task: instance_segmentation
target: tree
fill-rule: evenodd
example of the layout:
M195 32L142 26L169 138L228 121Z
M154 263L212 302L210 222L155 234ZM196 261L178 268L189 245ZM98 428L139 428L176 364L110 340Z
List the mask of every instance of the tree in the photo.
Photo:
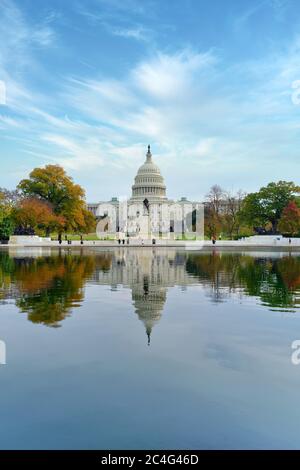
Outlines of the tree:
M37 198L23 198L14 211L14 218L16 226L18 230L25 233L35 232L38 230L44 230L47 237L52 230L62 230L65 224L64 218L55 214L50 204Z
M13 201L12 200L12 192L9 191L3 188L0 188L0 222L5 217L9 216L11 212L14 205Z
M96 221L95 217L90 211L85 208L82 211L84 222L84 224L78 229L82 232L80 233L87 233L92 232L96 230Z
M0 199L1 203L4 203L7 207L12 208L15 206L20 199L21 197L20 192L17 190L9 190L5 188L0 188Z
M220 186L216 185L211 187L210 192L206 195L205 214L205 225L204 227L205 231L205 235L211 238L217 236L221 229L221 213L223 204L223 200L225 192Z
M300 210L295 201L291 201L285 208L279 221L278 226L279 230L283 233L288 234L293 236L300 233Z
M81 186L73 182L72 178L68 176L63 168L58 165L48 165L43 168L36 168L30 173L29 178L21 181L18 186L23 195L38 198L45 202L50 203L55 214L63 217L65 221L64 229L67 231L74 231L87 232L91 229L92 221L95 223L95 218L87 212L85 201L85 192Z
M224 193L224 203L223 226L224 230L229 236L232 240L234 233L239 236L240 226L241 222L240 213L242 206L243 201L245 197L245 193L241 190L239 190L236 195L229 192Z
M300 187L295 185L293 182L280 181L277 183L269 183L266 187L262 187L258 192L248 194L244 200L241 213L243 220L253 227L261 226L261 227L266 228L268 224L270 224L272 233L276 233L278 228L278 224L284 209L290 201L294 201L298 193L300 193Z
M225 191L218 185L213 185L210 190L208 194L206 196L208 204L217 217L220 215L222 208L224 199Z
M13 234L15 226L13 221L12 218L8 217L4 217L1 221L0 226L0 240L8 240L11 235Z
M208 238L217 237L217 236L221 229L221 222L220 218L216 213L213 208L208 205L205 208L205 221L204 228L205 234Z
M16 200L16 191L9 191L0 187L0 240L8 240L12 234L14 230L14 224L12 216L12 212L14 204Z
M218 185L213 185L206 197L205 212L205 234L210 237L215 237L222 231L232 239L234 234L239 234L240 226L241 222L240 215L242 204L245 194L241 189L235 195L223 189Z

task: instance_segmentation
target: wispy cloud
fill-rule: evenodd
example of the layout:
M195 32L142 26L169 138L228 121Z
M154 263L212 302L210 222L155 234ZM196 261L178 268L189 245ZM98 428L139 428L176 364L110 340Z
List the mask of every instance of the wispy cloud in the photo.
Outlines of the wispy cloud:
M150 30L143 26L144 4L134 3L137 9L133 16L120 20L125 3L100 0L94 10L90 9L93 20L110 27L109 34L135 40L125 42L127 47L135 46L140 52L116 72L116 64L124 59L119 55L111 58L102 43L91 43L98 56L91 58L91 66L80 67L71 73L67 68L52 78L47 69L47 61L42 59L41 48L48 51L62 39L54 27L59 14L49 8L39 20L26 17L19 6L9 0L0 0L0 78L7 81L7 106L0 108L0 131L19 145L15 147L19 155L35 158L34 162L57 161L81 178L85 175L87 186L94 184L95 191L100 190L96 178L101 175L101 197L110 197L112 180L123 194L128 189L137 165L143 160L144 147L151 142L169 184L176 189L184 182L190 196L195 198L207 192L207 185L218 182L248 189L258 184L255 179L269 179L271 166L274 178L289 170L285 162L288 158L294 174L299 168L298 147L299 142L300 112L291 99L293 81L300 79L299 55L300 40L295 37L288 47L278 48L262 57L242 58L228 62L223 49L187 45L179 47L142 47ZM258 2L240 17L240 21L249 21L266 2ZM61 62L77 55L76 50L67 51L64 44ZM99 67L98 55L106 58L107 68ZM89 65L89 58L78 52L78 60ZM42 88L41 83L48 79L47 85ZM32 70L34 80L28 80ZM30 166L25 158L22 164ZM255 173L259 164L259 176Z
M142 26L135 26L137 27L125 28L111 28L110 31L114 35L126 38L133 39L146 42L150 40L152 36L152 31Z
M259 14L264 10L273 18L278 21L284 20L287 8L291 0L256 0L252 2L251 6L247 8L239 15L234 19L234 27L236 31L239 31L246 26L249 21L254 17Z
M264 7L269 4L270 4L270 0L257 0L252 3L251 7L246 8L240 15L235 18L234 22L234 26L236 30L239 30L244 27L246 23Z
M274 17L279 21L281 21L285 19L286 12L290 4L290 0L270 0L270 5L272 9L273 7Z
M125 1L113 0L108 1L104 0L99 0L97 4L90 8L86 5L82 4L77 4L77 12L86 19L93 25L98 27L101 26L108 34L131 40L140 41L146 43L152 43L154 39L155 34L154 30L142 23L145 19L146 11L145 5L141 2L137 2L134 0L123 0Z
M49 17L45 17L45 21L29 23L22 12L12 0L0 0L0 78L6 83L6 90L7 106L18 112L26 109L29 104L38 99L39 93L35 90L31 90L26 83L25 76L28 75L28 70L32 70L39 71L40 65L34 54L35 49L47 48L55 42L56 34L50 25L53 20Z
M32 61L32 54L31 50L32 46L48 46L54 42L56 34L50 25L50 18L46 17L44 22L41 22L29 24L20 10L12 0L0 0L0 38L2 38L0 45L0 66L4 68L13 65L20 66L27 63L30 58Z

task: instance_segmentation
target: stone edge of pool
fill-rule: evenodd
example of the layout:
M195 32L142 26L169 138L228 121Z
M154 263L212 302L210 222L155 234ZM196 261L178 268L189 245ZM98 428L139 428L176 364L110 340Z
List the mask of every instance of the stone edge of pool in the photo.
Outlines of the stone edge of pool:
M117 248L121 249L136 248L150 248L154 249L167 248L183 248L187 250L200 251L208 251L220 249L259 251L270 250L292 252L300 252L300 245L288 245L284 243L260 244L254 244L238 241L219 241L214 245L209 242L204 242L204 244L196 244L179 241L175 242L159 242L153 245L151 241L139 242L132 242L129 244L118 244L118 242L87 241L82 244L78 241L73 241L71 245L64 241L61 245L56 241L51 242L28 244L6 244L0 245L0 249L5 250L9 248L69 248L67 249L78 248L82 249L89 248Z

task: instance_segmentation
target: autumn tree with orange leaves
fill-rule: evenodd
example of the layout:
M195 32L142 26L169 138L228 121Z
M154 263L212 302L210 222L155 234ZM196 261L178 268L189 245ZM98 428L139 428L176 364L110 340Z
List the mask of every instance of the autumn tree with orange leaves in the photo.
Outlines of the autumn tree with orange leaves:
M60 217L65 222L62 231L87 233L95 229L95 217L87 210L85 200L85 192L81 186L74 183L72 178L66 174L65 170L60 165L47 165L43 168L36 168L30 173L29 178L23 180L19 183L18 188L24 197L35 198L50 205L55 215Z
M300 210L295 201L291 201L284 209L280 220L278 226L279 229L282 233L294 236L300 233Z
M45 236L49 236L50 232L55 230L59 231L63 230L65 224L65 220L63 216L57 215L55 214L51 205L45 201L32 197L28 198L25 198L20 201L14 210L14 219L16 227L25 232L31 231L36 232L41 231L45 232Z

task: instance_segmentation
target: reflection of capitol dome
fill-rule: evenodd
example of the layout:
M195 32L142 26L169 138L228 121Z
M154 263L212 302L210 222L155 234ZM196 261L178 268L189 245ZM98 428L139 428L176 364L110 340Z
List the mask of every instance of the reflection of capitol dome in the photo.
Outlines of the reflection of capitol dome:
M187 276L185 267L186 253L178 253L176 249L161 247L159 251L153 249L145 248L133 249L129 247L125 250L121 248L112 252L110 269L106 271L102 269L98 270L95 277L98 283L110 285L112 289L118 290L118 286L125 286L130 288L132 293L132 302L134 310L140 321L144 324L148 338L148 345L150 342L150 336L153 328L161 319L166 301L168 288L179 285L179 286L195 282Z
M136 312L139 318L144 324L148 338L148 344L150 344L150 337L153 326L160 320L166 299L166 288L162 288L155 284L149 284L149 277L144 275L143 284L137 284L132 287L132 297L135 309Z
M132 200L138 201L147 198L149 201L159 199L166 199L166 187L164 183L164 180L157 165L152 161L152 156L149 144L145 163L140 167L135 178L134 186L133 184L132 189Z

